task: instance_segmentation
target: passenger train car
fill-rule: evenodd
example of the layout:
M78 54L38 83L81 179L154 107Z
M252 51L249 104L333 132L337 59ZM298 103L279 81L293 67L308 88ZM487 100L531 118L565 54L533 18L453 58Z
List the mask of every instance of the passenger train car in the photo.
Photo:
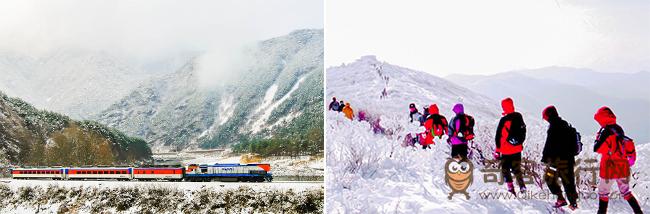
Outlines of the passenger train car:
M157 180L180 181L230 181L257 182L272 181L272 175L270 172L270 164L215 164L213 165L189 165L185 167L164 167L152 168L130 167L47 167L14 168L9 170L13 179L42 179L65 180Z

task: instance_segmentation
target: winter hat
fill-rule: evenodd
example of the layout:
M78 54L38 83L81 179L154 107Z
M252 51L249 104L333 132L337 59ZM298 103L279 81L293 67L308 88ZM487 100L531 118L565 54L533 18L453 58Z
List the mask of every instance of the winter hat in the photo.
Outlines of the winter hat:
M464 112L464 108L462 104L460 103L458 103L454 105L453 110L456 114L463 114Z
M439 114L439 109L437 105L436 104L432 104L429 108L428 110L429 114L433 115L434 114Z
M601 127L605 127L606 125L615 124L616 122L616 117L612 110L608 107L604 106L599 109L598 110L594 116L594 119L598 122Z
M506 115L510 113L513 113L515 110L513 102L513 100L509 97L502 100L501 104L503 111L502 115Z
M549 121L550 118L554 118L559 117L558 113L556 109L553 105L549 105L551 106L546 107L543 111L542 115L544 120Z

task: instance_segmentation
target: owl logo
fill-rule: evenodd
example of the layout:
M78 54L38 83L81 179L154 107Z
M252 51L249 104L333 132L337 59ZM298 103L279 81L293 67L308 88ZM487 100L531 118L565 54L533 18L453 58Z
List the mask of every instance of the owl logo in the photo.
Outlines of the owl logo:
M465 195L466 199L470 199L469 193L466 191L473 181L473 165L470 161L466 159L458 160L453 158L449 158L445 165L445 181L447 185L452 189L448 196L448 199L451 200L453 195L457 193L461 193Z

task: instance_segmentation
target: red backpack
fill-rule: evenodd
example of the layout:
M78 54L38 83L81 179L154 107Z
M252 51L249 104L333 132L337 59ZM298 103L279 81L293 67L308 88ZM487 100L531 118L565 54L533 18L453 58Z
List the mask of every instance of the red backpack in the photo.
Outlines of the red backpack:
M435 114L429 116L432 120L432 126L431 130L428 130L433 134L431 135L436 136L440 138L444 135L446 134L448 127L448 123L445 117L439 114Z
M611 130L616 136L616 143L615 148L610 148L610 152L615 152L622 156L623 157L629 160L632 159L634 163L636 159L636 153L634 140L630 138L617 131L616 129L612 128L610 128L610 132Z

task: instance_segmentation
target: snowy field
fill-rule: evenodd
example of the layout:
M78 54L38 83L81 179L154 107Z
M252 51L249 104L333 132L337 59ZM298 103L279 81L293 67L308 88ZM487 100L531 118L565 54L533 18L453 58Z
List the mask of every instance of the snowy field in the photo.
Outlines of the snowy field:
M324 188L322 183L296 182L249 183L203 182L132 182L110 181L60 181L38 180L15 180L1 179L0 186L0 213L322 213L324 204Z
M50 186L49 185L67 187L105 187L109 188L122 187L145 187L168 188L187 190L195 190L204 188L225 189L229 189L243 187L249 187L255 190L286 189L292 189L297 191L301 191L311 189L317 189L323 186L323 182L311 182L289 181L285 182L281 181L275 182L251 183L237 182L179 182L157 181L121 181L109 180L95 181L91 180L87 181L69 180L62 181L56 180L19 180L4 178L0 180L0 184L4 184L13 189L17 189L21 187Z
M421 112L423 104L437 103L443 115L451 119L451 106L458 101L464 103L466 112L474 116L477 123L475 144L489 162L494 148L494 133L501 111L498 102L432 75L380 62L373 57L364 57L354 63L328 69L326 98L336 97L350 103L357 117L360 110L366 113L364 121L346 119L341 113L327 111L325 128L327 165L326 186L326 212L331 213L595 213L598 205L596 191L585 184L581 184L580 192L585 198L579 200L579 210L552 209L555 198L549 195L545 183L538 182L528 185L529 193L513 199L503 184L484 182L486 166L476 155L479 150L474 149L473 164L473 181L468 190L470 199L466 199L462 194L455 194L451 200L447 198L450 189L445 182L445 166L450 149L444 139L437 139L431 151L401 146L404 136L408 133L415 133L423 131L419 126L408 122L408 103L415 102ZM632 191L645 211L650 211L650 173L644 171L648 166L649 144L639 144L637 165L633 167ZM524 117L529 128L523 156L535 162L530 169L531 173L542 173L543 169L539 167L540 154L546 134L546 124L536 117ZM611 198L608 213L630 213L631 209L623 199ZM590 150L593 138L584 133L585 151L577 158L596 158ZM387 91L387 96L381 96L383 90ZM589 176L580 174L582 179ZM617 191L617 187L612 187L613 192Z

